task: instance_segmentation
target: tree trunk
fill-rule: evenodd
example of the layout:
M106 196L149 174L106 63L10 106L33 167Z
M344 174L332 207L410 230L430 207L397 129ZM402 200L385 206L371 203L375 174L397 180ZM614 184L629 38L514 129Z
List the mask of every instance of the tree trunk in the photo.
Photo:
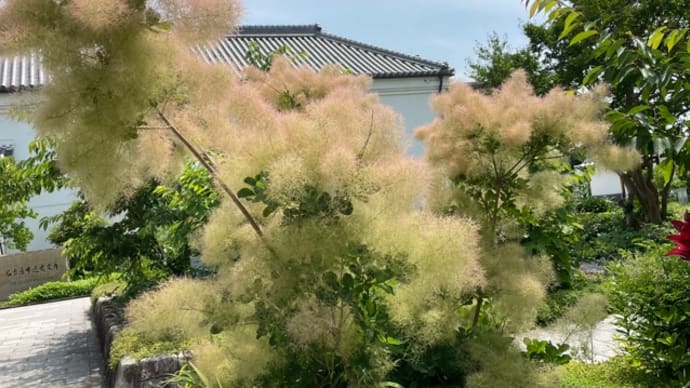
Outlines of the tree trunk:
M641 212L642 222L660 223L665 217L662 207L662 198L660 198L660 194L653 181L653 165L650 160L634 170L621 174L621 178L628 192L638 201ZM667 198L669 193L665 192Z
M676 164L673 162L669 180L668 180L662 189L660 194L661 196L660 200L661 202L661 215L663 219L666 219L668 212L668 200L670 193L673 180L675 175L676 169Z

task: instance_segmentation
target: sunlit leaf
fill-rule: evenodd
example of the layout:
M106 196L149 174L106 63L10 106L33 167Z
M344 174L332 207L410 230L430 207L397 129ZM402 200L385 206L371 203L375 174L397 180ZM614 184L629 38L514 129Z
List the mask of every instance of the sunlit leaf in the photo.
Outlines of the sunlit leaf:
M665 34L664 32L667 28L666 26L662 26L655 30L648 40L647 44L654 49L657 49L661 43L663 39Z
M569 45L572 46L586 39L596 35L598 34L598 31L594 30L588 30L579 33L571 40Z

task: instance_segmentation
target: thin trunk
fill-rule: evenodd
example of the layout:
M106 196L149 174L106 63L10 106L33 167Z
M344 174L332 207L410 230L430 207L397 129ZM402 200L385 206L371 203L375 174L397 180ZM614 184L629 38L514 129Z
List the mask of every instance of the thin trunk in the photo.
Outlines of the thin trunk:
M478 324L480 316L482 306L483 302L483 297L480 291L477 296L477 306L476 306L472 322L471 329L471 330L475 330Z
M160 110L158 113L159 117L163 122L189 150L202 165L211 175L215 181L230 198L234 204L240 211L246 220L264 244L268 250L274 257L278 257L277 253L268 243L265 239L263 232L257 221L239 199L236 195L224 181L220 176L217 171L209 162L200 151L195 148L191 143L169 120Z

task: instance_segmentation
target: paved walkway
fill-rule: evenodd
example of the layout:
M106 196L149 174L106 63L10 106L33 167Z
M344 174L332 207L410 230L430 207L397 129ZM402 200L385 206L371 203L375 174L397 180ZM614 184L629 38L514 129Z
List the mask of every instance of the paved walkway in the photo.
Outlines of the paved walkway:
M614 324L617 316L611 315L599 322L591 333L584 332L578 333L564 333L568 330L557 330L549 328L536 329L521 335L516 338L523 347L522 342L523 337L536 338L543 340L550 340L553 344L568 343L571 347L571 353L578 359L588 362L600 362L605 361L621 353L620 344L615 341L615 337L621 335Z
M102 359L97 338L89 317L90 299L87 297L57 302L0 310L0 388L48 387L101 387L101 375Z

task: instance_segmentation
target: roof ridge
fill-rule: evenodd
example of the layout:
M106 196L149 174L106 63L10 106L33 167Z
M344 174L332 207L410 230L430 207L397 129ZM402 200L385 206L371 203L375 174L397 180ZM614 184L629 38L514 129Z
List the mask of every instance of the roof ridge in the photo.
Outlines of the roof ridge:
M418 56L403 53L398 51L387 49L374 45L351 39L328 33L321 33L320 35L326 38L341 42L347 44L358 46L377 52L384 55L397 57L428 66L438 67L442 69L446 69L450 72L454 71L447 62L442 62L425 59Z
M230 36L255 35L291 34L298 34L302 35L304 34L319 35L322 29L319 24L305 24L301 25L241 25L237 27L237 32L229 35Z

